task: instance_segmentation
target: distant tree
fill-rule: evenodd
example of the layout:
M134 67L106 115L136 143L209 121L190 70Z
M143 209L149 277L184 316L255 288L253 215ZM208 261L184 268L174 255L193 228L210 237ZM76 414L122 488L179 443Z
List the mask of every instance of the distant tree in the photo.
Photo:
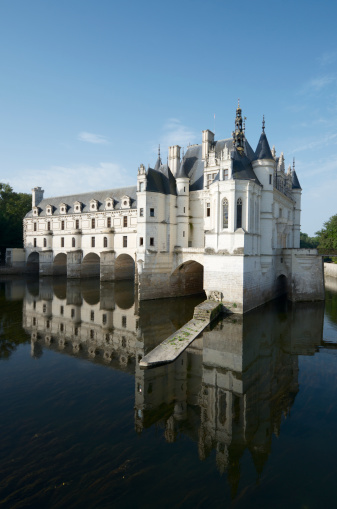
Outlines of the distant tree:
M319 243L319 239L316 237L309 237L308 234L300 232L300 247L303 248L317 248Z
M0 182L0 249L2 252L5 248L10 247L18 248L23 247L23 219L26 213L30 211L32 207L31 202L31 195L24 193L17 193L13 191L12 187L8 184Z
M323 224L323 228L315 233L319 241L318 247L320 250L330 254L334 254L337 253L337 214L336 214Z

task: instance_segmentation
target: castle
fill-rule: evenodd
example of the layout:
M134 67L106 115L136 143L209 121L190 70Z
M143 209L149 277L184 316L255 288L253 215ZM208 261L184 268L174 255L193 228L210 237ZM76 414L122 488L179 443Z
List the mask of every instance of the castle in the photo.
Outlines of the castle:
M41 275L67 274L68 278L99 276L102 281L134 278L140 300L189 295L205 291L208 298L222 301L225 306L235 312L245 312L285 292L291 300L324 300L324 292L322 259L314 249L300 249L301 188L294 166L286 171L283 153L277 158L275 149L270 149L263 120L262 132L255 153L246 139L241 109L238 105L232 138L215 141L214 134L209 130L202 131L202 144L189 146L182 158L179 145L170 147L167 164L163 164L159 153L154 168L138 167L137 186L52 198L43 198L44 191L39 187L32 189L32 210L24 218L24 243L27 268L31 270L38 269Z

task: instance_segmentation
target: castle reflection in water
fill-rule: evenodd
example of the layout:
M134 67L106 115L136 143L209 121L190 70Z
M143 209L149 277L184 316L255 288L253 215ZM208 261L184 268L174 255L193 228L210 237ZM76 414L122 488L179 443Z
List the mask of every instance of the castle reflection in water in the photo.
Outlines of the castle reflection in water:
M139 369L138 362L145 354L192 316L196 299L177 299L170 301L135 301L133 287L127 282L101 284L97 281L71 281L62 282L45 279L26 286L23 310L24 329L31 335L31 354L38 359L45 348L83 358L135 374L135 428L138 433L155 424L162 428L167 442L174 442L182 434L189 437L198 444L199 457L204 460L214 449L218 471L227 473L233 495L236 491L240 475L240 459L246 450L250 452L259 477L271 450L272 435L279 435L282 420L288 415L298 392L299 355L313 355L322 343L324 303L294 304L274 301L243 316L234 315L223 318L212 328L207 328L174 363L149 370Z

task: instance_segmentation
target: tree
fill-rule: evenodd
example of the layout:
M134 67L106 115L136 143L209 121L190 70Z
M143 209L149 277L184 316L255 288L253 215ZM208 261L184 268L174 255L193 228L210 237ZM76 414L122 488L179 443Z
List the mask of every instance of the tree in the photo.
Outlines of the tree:
M23 217L32 209L31 200L31 195L24 193L17 193L13 191L12 187L8 184L0 182L0 248L3 252L4 248L11 247L18 248L23 247Z
M317 232L316 232L319 242L318 248L322 251L326 252L328 254L332 254L337 253L337 214L336 214L323 224L323 228Z
M316 237L309 237L308 234L300 232L300 247L303 248L317 248L319 243L319 239Z

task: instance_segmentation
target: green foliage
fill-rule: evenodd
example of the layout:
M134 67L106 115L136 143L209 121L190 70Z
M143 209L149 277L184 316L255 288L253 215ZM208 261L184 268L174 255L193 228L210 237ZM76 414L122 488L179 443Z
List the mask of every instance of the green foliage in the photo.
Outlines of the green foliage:
M12 247L17 248L23 247L23 219L27 212L31 211L31 195L24 193L17 193L13 191L12 187L8 184L0 182L0 248Z
M318 248L328 254L332 254L337 253L337 214L336 214L323 224L323 228L320 231L316 232L319 242Z
M319 243L319 239L316 237L309 237L308 234L300 232L300 247L303 248L317 248Z

